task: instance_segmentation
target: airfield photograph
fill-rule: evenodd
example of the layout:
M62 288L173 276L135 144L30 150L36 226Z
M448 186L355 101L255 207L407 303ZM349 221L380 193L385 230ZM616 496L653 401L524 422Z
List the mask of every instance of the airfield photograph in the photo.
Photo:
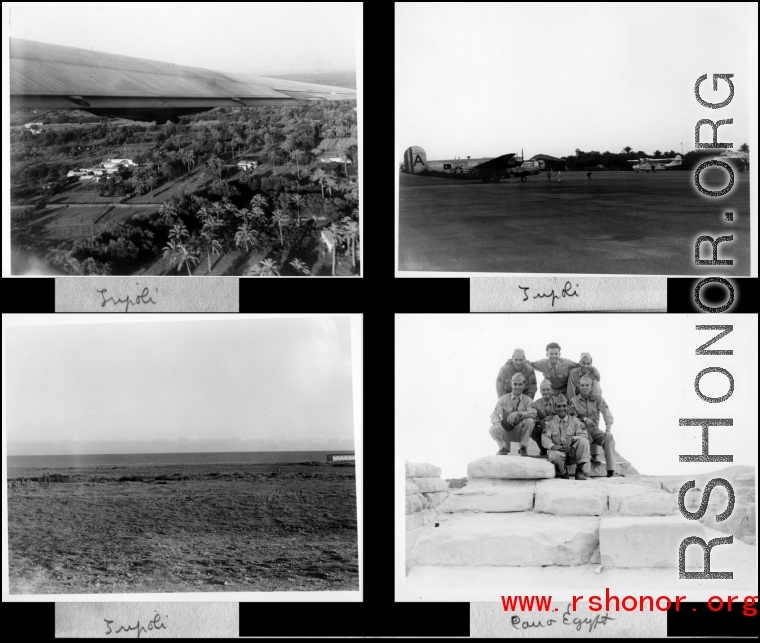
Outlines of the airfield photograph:
M66 6L14 5L9 33L10 126L5 133L10 142L10 267L12 275L311 276L360 276L361 261L358 121L355 34L356 5L323 4L320 9L297 3L290 5L193 4L177 16L174 4L153 3L151 21L123 5L103 6L83 22ZM250 39L250 24L255 21L258 37ZM289 44L283 49L281 35L287 28ZM316 44L315 31L327 42Z
M724 254L749 267L749 173L737 174L731 209L745 214L729 224L722 215L722 210L694 194L693 179L684 173L593 172L590 180L584 171L561 172L561 184L553 175L551 183L543 176L529 178L526 182L503 180L498 184L399 174L399 265L401 270L438 271L460 271L645 274L689 274L694 272L694 240L704 231L710 231L714 237L733 233L734 244L721 244L719 258ZM716 189L726 184L720 170L711 168L703 172L704 185ZM711 259L711 245L705 241L701 258ZM724 265L712 268L723 275ZM683 238L692 239L690 247Z
M734 3L717 18L707 6L625 3L521 4L475 4L466 11L444 4L429 21L424 6L400 2L396 7L396 158L397 276L416 276L422 273L555 273L740 276L751 273L750 208L751 145L749 97L756 80L747 66L749 6ZM732 47L688 47L675 34L692 33L708 22L732 37ZM476 42L477 46L462 57L457 47Z
M73 316L65 323L44 323L39 316L3 316L4 367L8 373L4 454L7 474L6 581L12 595L208 592L359 592L359 544L350 317L259 318L221 315L211 319L157 317L141 322L96 323L84 316ZM130 361L114 355L140 356Z

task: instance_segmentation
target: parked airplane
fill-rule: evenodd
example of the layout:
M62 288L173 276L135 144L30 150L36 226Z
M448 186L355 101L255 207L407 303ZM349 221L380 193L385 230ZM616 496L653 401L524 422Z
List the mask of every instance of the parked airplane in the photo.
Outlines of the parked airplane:
M677 155L674 159L661 159L641 158L637 160L629 160L628 163L637 163L633 166L633 170L637 171L641 170L647 172L652 171L663 170L667 168L681 165L681 155Z
M424 149L418 146L414 146L407 149L404 155L404 162L401 167L402 171L413 174L422 174L452 178L477 178L485 182L498 182L503 178L512 176L519 177L524 182L527 176L538 174L545 168L544 160L526 161L512 153L493 158L462 159L427 161Z
M749 166L749 153L730 149L726 149L718 156L714 157L714 160L724 161L728 160L737 165L740 172L744 172Z

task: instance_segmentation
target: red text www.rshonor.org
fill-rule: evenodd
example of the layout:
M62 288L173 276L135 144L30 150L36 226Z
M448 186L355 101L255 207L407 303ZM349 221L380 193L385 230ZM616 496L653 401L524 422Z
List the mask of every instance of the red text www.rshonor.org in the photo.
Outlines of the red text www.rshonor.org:
M629 596L619 597L613 594L606 587L604 600L601 596L573 596L571 606L572 610L576 611L578 602L582 601L587 602L589 611L667 611L675 604L675 611L680 611L680 603L686 601L686 596L677 596L672 600L666 596L653 597L649 596ZM501 596L504 611L552 611L552 596L520 596ZM732 606L741 607L744 616L755 616L757 612L755 607L758 596L746 596L741 599L737 596L729 596L724 599L718 596L712 596L707 602L708 608L713 611L720 611L725 609L732 612Z

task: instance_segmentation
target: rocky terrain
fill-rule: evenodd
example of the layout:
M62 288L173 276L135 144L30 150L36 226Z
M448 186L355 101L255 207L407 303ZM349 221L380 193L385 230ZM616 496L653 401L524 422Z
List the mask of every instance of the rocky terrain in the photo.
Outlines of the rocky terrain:
M358 590L357 520L354 467L319 463L270 465L197 465L107 468L76 468L65 470L8 470L9 485L25 476L29 484L8 492L8 527L10 592L15 594L233 591ZM50 483L38 481L44 473L50 474Z

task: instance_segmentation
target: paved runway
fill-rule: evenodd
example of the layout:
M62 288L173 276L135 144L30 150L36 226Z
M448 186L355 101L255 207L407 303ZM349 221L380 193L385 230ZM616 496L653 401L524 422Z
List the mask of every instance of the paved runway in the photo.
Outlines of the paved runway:
M497 184L399 174L399 270L442 271L690 275L750 275L749 173L735 173L735 182L730 194L722 198L708 198L696 192L691 171L647 173L624 172L594 172L590 181L584 172L563 172L559 185L554 172L550 183L545 174L529 177L526 183L503 180ZM733 235L733 241L720 243L718 259L734 259L734 266L695 266L694 243L700 235L720 236ZM723 171L711 168L702 172L702 185L716 191L728 184ZM702 242L701 259L710 259L713 251L708 242ZM733 222L725 222L724 211L733 211Z

